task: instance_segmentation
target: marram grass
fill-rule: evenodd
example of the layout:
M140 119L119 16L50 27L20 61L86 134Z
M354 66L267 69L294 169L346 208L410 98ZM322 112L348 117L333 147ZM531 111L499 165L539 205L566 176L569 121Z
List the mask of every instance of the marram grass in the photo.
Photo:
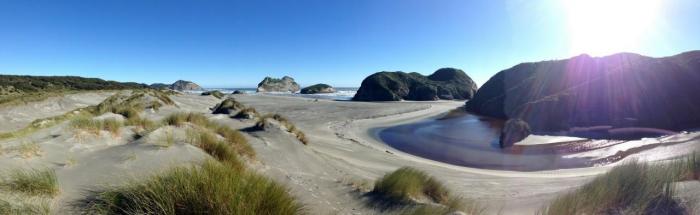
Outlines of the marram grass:
M174 168L162 174L154 176L142 182L131 182L125 186L113 187L95 193L95 197L88 202L89 213L110 214L218 214L226 215L231 214L249 215L266 214L302 214L302 206L291 197L283 186L278 185L270 180L250 172L235 169L215 161L207 161L200 167L180 167Z
M13 170L4 176L0 184L0 189L12 192L17 192L29 195L37 195L54 196L59 193L58 182L54 169L30 169L28 170Z

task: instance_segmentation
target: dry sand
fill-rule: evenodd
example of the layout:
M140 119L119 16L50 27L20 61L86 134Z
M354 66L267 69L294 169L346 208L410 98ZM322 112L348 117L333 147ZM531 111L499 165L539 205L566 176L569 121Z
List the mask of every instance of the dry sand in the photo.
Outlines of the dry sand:
M425 171L442 181L458 195L478 200L488 206L487 214L532 214L556 195L581 185L610 167L602 167L535 172L516 172L474 169L441 163L414 156L392 149L375 138L373 133L379 128L437 117L452 109L462 106L463 102L444 101L428 102L356 102L321 100L270 95L234 95L236 99L262 113L281 113L309 136L310 144L305 146L288 133L277 130L244 132L257 154L257 159L248 163L252 168L289 187L292 194L300 200L310 214L377 214L381 212L365 205L363 192L370 188L373 181L384 174L404 166L411 166ZM115 185L154 174L176 165L187 165L200 162L208 156L199 149L179 140L171 147L155 146L168 127L164 127L137 141L131 140L131 131L125 129L119 134L81 135L64 123L18 139L0 140L4 153L0 153L0 172L16 168L45 167L57 170L61 193L53 201L54 213L60 214L72 211L71 203L84 197L87 190L106 185ZM20 128L35 119L45 117L51 114L33 115L38 109L41 113L65 111L75 107L99 103L107 95L86 93L62 100L64 109L50 109L52 101L26 105L33 108L12 107L0 110L0 117L13 118L3 122L2 129ZM167 106L158 111L146 111L149 119L160 119L171 113L183 111L209 113L209 109L222 100L210 96L186 94L171 97L179 107ZM237 129L253 126L255 120L236 120L223 115L206 115L212 119ZM40 152L32 156L23 156L14 148L25 143L37 144Z

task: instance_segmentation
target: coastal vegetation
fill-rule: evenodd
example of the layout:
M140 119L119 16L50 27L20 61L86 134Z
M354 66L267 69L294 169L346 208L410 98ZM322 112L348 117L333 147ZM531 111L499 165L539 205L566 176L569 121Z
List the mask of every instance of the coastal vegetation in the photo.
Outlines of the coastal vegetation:
M86 206L90 212L105 214L189 214L193 213L216 214L298 214L303 212L301 204L297 203L295 199L287 193L287 189L268 179L246 169L239 156L254 158L254 152L241 133L231 128L208 120L204 115L195 113L175 113L165 118L162 124L180 127L188 127L187 138L192 144L200 148L214 159L205 162L202 166L182 167L175 167L161 174L152 176L146 180L132 181L123 186L107 187L100 191L95 191L90 199L86 200Z
M4 172L0 179L0 214L50 214L51 208L50 199L56 196L59 192L58 181L55 173L53 169L30 169L24 170L20 169L16 169L8 172Z
M298 214L302 212L302 206L295 201L287 192L285 188L264 177L248 171L236 169L217 161L207 161L202 166L194 167L177 167L169 170L162 174L153 176L144 181L131 181L126 186L111 187L104 191L96 193L95 197L86 203L92 212L103 214L244 214Z
M66 93L91 90L112 90L143 89L148 87L142 84L128 82L124 83L123 82L107 81L96 78L87 78L71 76L29 76L7 75L0 75L0 105L17 104L44 100L49 97L63 95Z
M683 158L662 163L644 163L635 161L626 163L616 167L604 174L597 177L590 182L571 192L557 198L551 203L540 211L540 214L554 215L565 214L686 214L688 209L675 198L675 182L690 180L697 180L700 173L700 158L696 153Z
M308 145L309 141L306 136L305 133L300 130L290 121L285 117L279 114L267 114L258 118L254 127L259 130L264 130L270 127L270 120L274 120L288 132L294 135L299 141L305 145Z
M451 193L441 182L424 172L411 167L403 167L385 175L376 181L373 189L369 194L377 197L378 201L398 206L403 209L403 214L445 214L457 211L465 212L469 214L481 214L485 209L475 202L455 197Z

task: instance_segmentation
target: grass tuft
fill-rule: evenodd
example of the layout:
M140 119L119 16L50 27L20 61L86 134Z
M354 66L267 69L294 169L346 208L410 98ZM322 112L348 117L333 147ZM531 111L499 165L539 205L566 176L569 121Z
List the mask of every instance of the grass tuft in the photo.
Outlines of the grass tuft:
M71 127L75 129L84 130L97 135L101 130L107 131L113 134L118 134L122 126L122 122L115 119L110 119L98 120L85 117L79 117L71 120Z
M418 199L426 197L437 203L443 204L448 202L449 198L449 192L442 184L422 171L409 167L403 167L395 171L384 176L375 183L375 186L372 192L388 199L400 202L409 202L415 199Z
M258 130L264 130L269 128L270 124L269 120L273 120L278 121L280 125L285 127L286 131L294 135L299 141L305 145L308 145L309 141L304 133L300 130L290 121L285 117L279 114L267 114L257 119L256 123L253 127Z
M259 116L259 114L255 108L250 107L246 107L246 108L241 109L237 114L233 116L233 118L242 119L252 119Z
M234 169L215 161L207 161L200 167L184 167L174 168L161 175L154 176L143 182L132 182L125 186L109 188L103 191L95 192L95 197L87 202L89 213L110 214L298 214L302 212L302 207L287 192L285 188L265 178L249 172Z
M28 214L41 215L49 215L51 212L51 208L50 201L45 199L38 198L19 197L21 198L12 202L14 203L1 199L0 200L0 214L7 215L24 215Z
M19 192L31 195L39 195L54 196L59 193L58 182L54 169L47 169L37 170L34 169L30 170L14 170L0 182L0 188L14 192Z
M653 164L640 163L635 161L623 164L614 168L605 174L599 176L580 188L557 198L547 206L541 209L540 214L589 214L612 213L637 214L679 214L684 213L686 209L673 198L673 182L697 179L697 175L700 168L700 162L697 156L693 154L685 158L669 162Z

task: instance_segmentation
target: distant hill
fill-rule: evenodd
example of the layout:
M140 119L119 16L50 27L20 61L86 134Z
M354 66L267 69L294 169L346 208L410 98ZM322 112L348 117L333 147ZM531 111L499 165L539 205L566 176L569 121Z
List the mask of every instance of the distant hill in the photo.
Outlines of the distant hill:
M87 78L72 76L31 76L9 75L0 75L0 104L8 102L17 99L30 99L24 97L40 96L44 97L51 93L80 90L111 90L134 89L147 88L148 85L130 82L124 82L108 81L97 78Z

